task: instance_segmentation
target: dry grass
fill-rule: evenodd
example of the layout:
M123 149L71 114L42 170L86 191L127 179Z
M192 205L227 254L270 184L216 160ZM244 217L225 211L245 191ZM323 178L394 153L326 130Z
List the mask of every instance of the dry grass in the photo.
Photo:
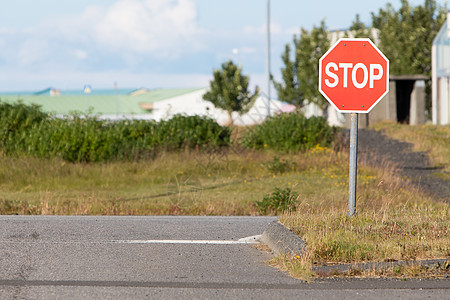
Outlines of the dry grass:
M290 257L284 257L279 265L287 266L292 265L298 268L297 264L308 267L315 264L377 262L403 260L415 260L437 258L450 258L450 210L448 204L435 202L396 175L396 169L388 164L376 170L363 165L359 166L357 204L357 215L352 218L347 217L346 195L342 194L341 198L329 197L323 200L304 198L296 212L283 215L280 220L308 243L309 260L305 261ZM433 143L437 144L434 150L430 150L434 156L434 161L447 170L450 165L450 148L448 134L448 127L439 127L425 126L414 128L399 125L385 124L380 126L387 132L395 132L411 142L415 139L421 141L414 149L423 151ZM450 271L449 267L438 270L417 266L406 266L385 270L359 271L355 269L352 274L327 274L327 276L362 276L375 277L380 276L419 277L448 276ZM345 175L337 169L328 168L324 173L346 181ZM419 132L418 137L413 131ZM421 131L429 132L423 135ZM402 139L397 135L392 137Z
M316 272L312 271L312 260L309 253L305 253L292 257L281 255L273 258L269 263L272 266L278 268L284 272L288 272L290 276L309 282L313 281L313 280L319 276Z
M109 215L234 215L257 215L254 203L260 200L276 186L291 186L298 190L306 197L317 194L317 183L323 180L319 170L330 168L340 159L340 154L318 148L312 152L293 156L276 154L268 152L208 153L185 152L181 153L163 154L153 160L126 163L74 164L64 162L60 160L44 160L29 158L0 158L0 214L10 214ZM295 163L293 168L281 173L275 172L267 167L273 159L275 155Z

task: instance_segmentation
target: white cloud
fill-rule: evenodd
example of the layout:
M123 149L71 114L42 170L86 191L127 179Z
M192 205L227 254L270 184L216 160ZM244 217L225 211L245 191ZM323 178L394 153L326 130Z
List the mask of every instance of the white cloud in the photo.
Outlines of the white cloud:
M139 0L120 0L104 11L97 11L98 15L92 31L94 39L101 47L109 49L111 51L131 51L141 54L150 53L159 57L173 57L179 55L181 51L185 51L198 46L196 42L196 36L200 30L196 23L196 8L194 4L191 0L177 0L173 1L155 0L137 1Z
M31 37L25 40L21 43L20 47L16 53L14 53L16 61L20 66L29 66L42 61L47 58L51 51L49 48L48 42L45 40Z
M0 58L12 65L15 64L21 67L47 68L53 65L63 64L69 66L78 67L79 60L86 60L92 57L98 63L105 65L109 64L112 55L115 62L120 61L132 67L149 58L161 60L172 60L178 58L182 54L193 53L201 48L199 37L202 31L197 25L196 7L192 0L119 0L110 6L105 7L96 5L87 6L83 13L71 15L57 16L43 20L37 24L15 32L9 28L0 27L0 44L8 45L10 49L1 49Z
M1 27L0 25L0 34L5 35L3 34L7 35L11 35L15 33L15 30L11 28L5 27Z
M213 31L199 26L197 19L197 9L193 0L117 0L107 7L93 4L86 7L83 12L43 19L34 25L23 29L11 29L0 27L0 45L4 45L0 54L0 79L4 73L0 89L9 90L15 86L26 85L38 89L49 86L62 87L73 87L82 86L88 82L94 85L108 86L117 80L121 86L173 87L178 86L204 86L208 84L213 69L218 67L225 60L232 58L244 66L245 72L260 72L264 65L264 43L265 26L235 30L217 29ZM273 35L287 31L278 24L272 24Z
M75 49L73 52L73 54L77 59L82 60L86 59L88 56L87 52L81 49Z

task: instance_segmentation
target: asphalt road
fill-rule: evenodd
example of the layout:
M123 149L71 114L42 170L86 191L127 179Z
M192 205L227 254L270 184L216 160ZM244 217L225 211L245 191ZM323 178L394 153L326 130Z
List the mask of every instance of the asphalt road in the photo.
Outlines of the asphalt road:
M244 242L242 238L262 234L266 226L277 218L269 217L77 217L51 216L0 216L0 299L235 299L344 299L348 298L361 299L450 299L450 280L329 280L309 284L292 278L264 262L271 258L271 253L263 252Z

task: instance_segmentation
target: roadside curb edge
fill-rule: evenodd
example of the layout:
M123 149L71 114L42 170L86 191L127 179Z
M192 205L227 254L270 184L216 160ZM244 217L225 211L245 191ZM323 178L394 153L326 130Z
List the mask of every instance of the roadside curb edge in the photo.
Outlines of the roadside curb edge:
M265 244L277 255L283 254L288 255L294 255L306 252L306 243L300 237L296 235L282 224L278 221L272 221L267 227L262 234L261 241Z

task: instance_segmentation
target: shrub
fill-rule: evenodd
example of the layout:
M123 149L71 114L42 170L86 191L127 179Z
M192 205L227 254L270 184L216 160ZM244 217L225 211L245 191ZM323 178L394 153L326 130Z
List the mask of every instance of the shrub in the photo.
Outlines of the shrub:
M0 149L6 154L15 153L17 144L15 142L23 132L27 131L48 118L48 115L40 110L39 106L35 105L26 105L20 102L12 104L0 102Z
M149 157L157 151L165 150L174 151L184 149L201 149L205 147L221 147L230 145L231 132L229 128L222 127L213 120L206 117L178 115L169 120L160 122L136 120L124 120L115 122L100 120L95 117L84 116L75 114L62 119L56 118L41 112L37 106L27 106L19 103L13 105L0 103L0 132L1 138L0 151L7 155L28 155L45 158L58 157L71 162L89 162L136 159Z
M87 162L104 161L123 158L130 154L129 136L124 136L120 126L109 124L107 122L88 117L84 118L80 116L73 116L68 119L53 119L32 128L23 139L22 143L24 146L23 152L29 155L48 158L53 157L60 157L65 160L72 162Z
M137 159L149 157L157 151L174 151L189 148L201 148L207 145L217 147L229 145L230 133L228 129L220 127L217 123L210 119L195 117L176 116L172 119L158 123L151 121L130 121L108 122L89 117L84 118L76 117L69 119L57 119L45 123L30 132L28 143L34 146L29 153L42 157L59 156L67 161L76 162L88 162Z
M259 149L267 148L279 151L302 151L313 148L317 145L325 147L329 147L333 142L337 132L337 128L329 126L325 118L321 117L312 117L308 119L302 113L292 113L288 114L281 114L267 119L263 124L255 126L244 135L241 141L244 146L248 148Z
M262 166L266 168L269 172L276 174L277 173L285 173L289 171L294 170L296 166L296 163L284 159L280 159L278 156L274 156L272 161L266 162L268 163L263 163Z
M230 145L231 130L229 128L220 126L217 122L209 118L200 116L189 116L177 115L166 121L161 121L158 127L158 131L157 135L159 144L163 145L170 150L175 149L202 147L207 145L220 147Z
M289 188L283 189L275 188L272 194L265 196L262 201L257 201L256 206L260 214L267 215L268 211L274 213L288 211L296 211L297 201L299 194L294 192Z

